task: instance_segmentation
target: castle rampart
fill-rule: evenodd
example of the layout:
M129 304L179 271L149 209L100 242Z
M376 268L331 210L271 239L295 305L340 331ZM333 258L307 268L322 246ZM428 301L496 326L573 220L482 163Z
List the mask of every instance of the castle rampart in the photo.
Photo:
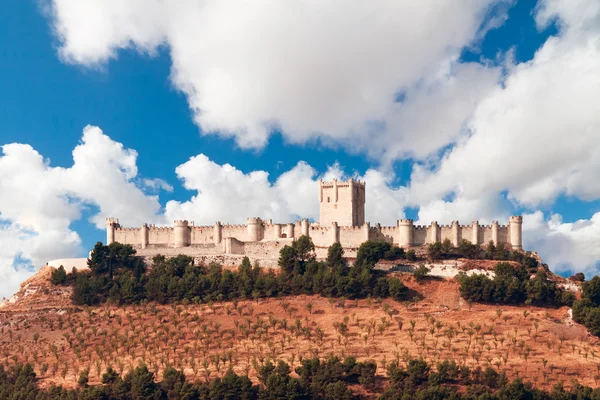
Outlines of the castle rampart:
M197 226L186 220L176 220L171 227L161 227L145 224L138 228L123 228L116 218L106 218L106 244L117 242L132 245L145 256L161 253L168 254L175 252L191 255L251 255L276 260L280 247L303 235L310 236L319 252L326 254L326 248L335 243L340 243L345 249L347 254L352 254L364 242L369 240L388 242L405 248L426 245L447 240L457 247L463 239L478 245L486 244L491 241L497 245L508 245L517 250L522 249L522 216L511 216L507 225L501 225L496 221L484 227L475 221L468 225L460 225L457 220L448 225L440 225L434 221L428 226L417 225L410 219L400 219L395 226L372 225L364 219L365 183L351 179L347 181L319 182L320 222L311 223L308 219L282 224L256 217L248 218L245 225L232 225L219 222L209 226Z
M356 248L362 243L368 240L383 241L407 248L413 246L421 246L448 239L456 247L464 240L480 245L493 241L497 245L508 244L514 249L522 249L522 217L514 216L509 219L509 225L500 225L495 221L490 225L481 225L476 221L468 225L461 225L456 221L449 225L440 225L435 221L427 226L414 225L413 219L399 219L396 226L382 226L378 224L372 227L367 222L360 226L340 226L334 221L328 226L323 226L318 223L311 223L305 219L294 223L278 224L256 218L249 218L247 225L224 225L219 222L212 226L195 226L184 219L175 221L172 227L159 227L145 224L138 228L124 228L119 225L118 220L111 218L107 219L107 243L114 241L129 244L139 249L152 248L168 248L201 247L212 245L220 249L225 239L233 238L242 243L251 243L276 240L286 243L299 236L294 235L296 231L311 237L316 246L327 247L334 243L340 243L343 247Z

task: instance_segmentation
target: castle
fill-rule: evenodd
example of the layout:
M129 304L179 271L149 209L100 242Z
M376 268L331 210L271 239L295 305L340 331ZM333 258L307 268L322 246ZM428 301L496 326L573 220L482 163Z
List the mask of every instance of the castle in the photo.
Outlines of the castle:
M511 216L507 225L500 225L495 220L491 225L483 226L476 221L469 225L460 225L456 220L450 225L439 225L436 221L427 226L415 225L411 219L398 220L396 226L371 225L365 221L365 182L353 180L339 181L335 179L331 182L319 181L320 222L312 223L305 219L291 223L276 223L256 217L248 218L246 225L231 225L218 222L209 226L197 226L186 220L177 220L171 228L145 224L138 228L125 228L120 225L118 219L106 218L107 245L114 242L132 245L141 256L188 254L204 261L215 260L226 263L228 256L248 256L270 266L277 258L281 247L302 235L310 236L317 249L317 256L326 257L326 249L334 243L341 243L348 256L353 256L360 244L368 240L389 242L405 248L450 240L455 247L464 239L479 245L492 241L496 244L508 244L514 249L522 249L522 216Z

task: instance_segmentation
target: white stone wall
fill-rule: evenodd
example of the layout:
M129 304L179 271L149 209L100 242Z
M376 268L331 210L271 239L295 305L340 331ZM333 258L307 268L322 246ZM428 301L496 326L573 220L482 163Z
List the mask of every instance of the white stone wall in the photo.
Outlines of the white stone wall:
M364 222L365 188L364 183L355 181L351 179L346 182L334 180L330 182L319 181L320 220L319 222L322 227L329 227L334 221L340 226L361 226Z

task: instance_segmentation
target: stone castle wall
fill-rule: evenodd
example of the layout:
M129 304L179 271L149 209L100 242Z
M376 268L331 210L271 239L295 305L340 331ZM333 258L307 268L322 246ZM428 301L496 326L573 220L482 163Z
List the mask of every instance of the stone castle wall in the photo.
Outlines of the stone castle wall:
M490 225L480 225L476 222L469 225L461 225L457 222L447 225L440 225L435 222L427 226L415 225L412 220L398 220L396 226L382 226L378 224L372 227L367 222L361 226L339 226L334 222L329 227L303 220L292 224L276 224L271 221L263 221L259 218L249 218L247 225L224 225L217 223L212 226L194 226L185 221L176 221L172 227L160 227L145 225L139 228L122 228L116 219L107 218L107 244L113 241L132 245L140 255L149 256L153 254L174 255L178 254L197 255L217 255L221 254L244 255L258 259L276 259L282 247L301 235L309 235L317 249L326 249L334 243L338 242L348 251L354 251L364 242L369 240L386 242L406 248L425 245L448 239L456 246L463 240L482 245L492 241L497 245L506 244L515 249L522 249L522 217L510 217L508 225L501 225L495 222Z
M117 219L107 217L107 244L118 242L131 245L138 250L138 254L147 257L158 254L169 255L184 254L192 256L218 256L222 255L241 256L246 255L257 260L266 260L270 263L277 261L281 247L302 235L310 236L317 249L317 256L324 258L330 245L337 242L343 246L347 256L351 257L362 243L369 240L388 242L405 248L450 240L456 247L463 239L479 245L492 241L497 245L506 244L515 249L522 249L522 216L511 216L507 225L499 225L497 221L484 227L477 222L467 225L461 225L456 221L449 225L439 225L436 221L427 226L415 225L411 219L398 220L395 226L370 225L364 218L365 194L365 183L351 179L345 181L319 182L320 223L310 223L306 218L294 223L280 224L254 217L247 220L247 225L233 225L217 223L207 226L196 226L186 220L175 220L173 226L161 227L145 224L138 228L123 228Z

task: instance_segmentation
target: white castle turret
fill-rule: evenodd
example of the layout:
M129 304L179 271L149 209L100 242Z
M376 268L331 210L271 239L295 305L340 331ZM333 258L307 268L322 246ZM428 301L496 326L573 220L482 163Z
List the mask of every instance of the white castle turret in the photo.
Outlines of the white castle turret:
M189 225L187 220L174 220L173 239L173 247L177 248L184 247L190 245L190 232Z
M400 246L408 247L413 245L414 241L414 224L412 219L401 219L397 221L399 240L398 242Z
M106 218L106 228L107 226L106 232L107 236L106 240L106 244L108 245L114 242L115 242L115 230L120 226L119 224L119 220L115 218Z
M262 220L256 217L254 218L247 218L247 237L248 241L253 242L262 240L263 236L262 234L263 230Z
M514 250L522 250L522 216L511 216L509 219L509 226L510 242Z

